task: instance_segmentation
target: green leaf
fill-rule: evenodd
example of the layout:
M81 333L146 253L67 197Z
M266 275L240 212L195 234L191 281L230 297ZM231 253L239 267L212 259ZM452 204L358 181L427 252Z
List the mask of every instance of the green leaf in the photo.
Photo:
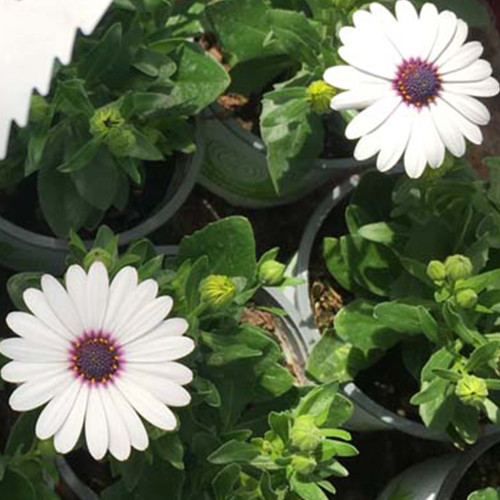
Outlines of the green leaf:
M175 468L179 470L184 470L184 448L181 439L177 433L168 433L153 442L154 449L157 455L163 460L171 464Z
M291 488L301 499L306 500L328 500L328 498L324 492L314 483L307 482L303 482L298 479L297 475L293 475L291 479Z
M340 240L341 252L348 271L359 285L376 295L383 296L389 296L391 286L401 271L401 266L395 254L386 246L368 241L359 236L343 236Z
M256 273L255 241L252 228L248 220L242 217L234 216L210 224L190 236L184 237L180 244L179 255L180 262L187 260L195 261L202 256L208 256L211 273L225 275L232 277L244 277L249 284L254 281Z
M271 412L268 417L269 421L269 425L272 430L281 438L284 443L287 443L289 438L289 430L290 424L289 419L286 414L283 413Z
M471 493L468 497L467 500L500 500L500 490L489 487L489 488Z
M311 21L301 12L275 9L268 11L267 16L270 22L273 36L271 40L275 40L285 53L300 62L315 68L321 65L318 55L321 52L322 40L319 32Z
M38 412L32 411L20 415L17 419L11 431L6 444L5 453L8 455L13 456L17 453L23 454L30 451L35 441L35 426L38 416Z
M420 320L420 316L418 307L393 301L395 302L386 302L376 305L373 310L373 315L375 319L388 328L400 333L413 334L417 334L422 333L422 326Z
M436 399L441 397L444 391L449 384L449 380L439 378L435 378L432 382L423 382L421 390L411 398L410 403L413 405L421 405L425 403L428 403Z
M343 256L339 239L330 237L326 237L323 242L323 256L328 270L338 283L344 288L349 291L358 291L362 289L356 282L349 270Z
M92 161L84 169L71 173L71 178L76 188L79 195L92 206L99 210L104 211L111 207L115 198L118 185L118 170L113 158L106 149L101 149Z
M439 392L438 396L429 401L420 404L419 413L425 425L431 429L437 431L445 431L453 417L458 400L454 393L454 385L446 380L438 379Z
M379 222L375 223L369 224L363 226L358 229L358 235L366 239L377 243L390 244L394 243L401 231L400 227L383 222Z
M18 310L28 311L24 302L23 295L26 290L30 288L36 288L40 289L41 285L40 286L41 277L43 273L39 272L35 273L29 272L15 274L10 277L7 283L7 288L10 298Z
M469 372L473 372L478 369L485 367L493 360L497 360L500 348L500 342L488 342L488 343L477 348L473 351L464 367L465 371Z
M63 151L65 136L59 132L47 144L41 168L37 180L40 205L46 220L53 232L60 237L66 237L71 229L76 231L80 229L87 219L92 210L91 206L79 194L69 175L57 171L57 166L64 162Z
M209 4L205 10L210 29L216 36L218 41L226 54L230 65L235 67L236 63L279 53L281 49L275 44L263 45L271 29L270 21L266 15L269 10L268 4L263 0L223 0Z
M187 113L194 115L215 101L224 91L228 86L230 82L230 78L226 70L210 55L203 52L196 44L185 43L181 52L178 70L174 78L175 84L171 95L175 102L182 106Z
M223 444L223 445L208 457L208 461L213 464L220 465L229 464L233 462L250 462L260 454L260 447L256 445L244 442L233 440Z
M443 307L443 316L448 326L466 343L474 346L478 346L486 343L485 338L476 330L468 326L461 314L451 303L447 302Z
M0 483L0 498L8 500L37 500L37 496L33 485L29 480L29 479L19 472L8 469Z
M85 88L85 81L80 79L73 79L69 80L58 80L57 85L55 102L58 111L62 110L67 115L71 117L83 116L89 118L93 116L94 112L94 108L90 100L86 89Z
M338 392L338 384L334 383L329 383L311 390L307 395L302 398L297 408L297 416L304 415L311 415L315 417L316 423L319 427L332 428L339 427L351 417L353 410L353 406L351 402Z
M338 336L346 342L350 343L365 353L367 353L375 349L380 349L387 350L398 342L404 336L383 324L374 317L374 307L372 303L358 299L353 301L341 309L337 314L335 322L335 326Z
M492 288L496 289L500 288L500 269L496 269L491 271L474 276L466 280L463 280L457 283L457 289L471 289L478 293L482 292L483 290Z
M240 473L241 469L238 465L234 464L227 464L221 471L217 473L212 482L212 486L217 500L226 500L232 491Z
M139 159L144 160L155 161L159 161L164 159L163 155L159 148L144 134L135 128L131 128L132 132L134 136L135 140L134 146L133 146L128 154L130 157Z
M305 161L299 162L300 158L317 158L323 147L323 128L320 117L311 113L309 103L306 98L305 87L291 87L266 93L262 102L263 107L260 119L261 136L266 146L269 174L278 193L286 188L290 183L297 182L298 175L310 168L310 163Z
M102 139L97 137L91 139L78 149L71 157L58 167L59 171L64 173L75 172L89 166L96 155L102 146Z
M309 376L322 383L331 382L346 382L354 379L359 371L368 366L367 359L359 349L353 347L353 345L345 342L338 338L333 329L325 331L320 339L314 346L307 362L307 372Z
M84 57L80 61L78 65L78 72L80 77L85 81L90 82L95 80L108 70L118 56L121 48L123 31L121 23L115 23L110 27L92 50Z

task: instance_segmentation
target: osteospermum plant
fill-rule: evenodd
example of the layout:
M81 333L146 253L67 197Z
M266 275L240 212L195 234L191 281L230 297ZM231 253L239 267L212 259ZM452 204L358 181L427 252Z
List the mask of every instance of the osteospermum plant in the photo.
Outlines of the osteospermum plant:
M466 152L466 139L475 144L481 144L483 139L480 127L490 122L490 112L478 98L497 96L500 88L497 80L492 77L492 66L480 57L484 51L481 43L474 41L467 42L468 25L449 10L439 12L433 3L425 3L419 12L409 0L398 0L395 5L395 15L381 3L371 3L369 9L357 11L353 16L354 26L341 28L339 35L342 45L339 49L339 56L348 64L331 67L324 74L325 81L334 87L345 90L331 99L331 107L336 110L354 109L362 111L347 125L346 136L350 139L359 139L354 154L358 160L364 160L377 155L377 168L382 171L391 170L403 156L406 173L412 178L421 177L426 165L436 169L443 164L446 149L459 158Z
M20 384L10 397L9 404L16 411L29 411L45 405L37 421L36 434L39 439L53 438L56 452L67 453L75 447L83 427L89 452L96 459L102 459L108 450L118 461L129 458L131 449L144 450L148 447L148 434L138 414L151 424L163 430L172 431L177 427L177 419L168 406L184 406L190 403L190 395L182 386L192 381L192 371L175 361L191 353L194 348L193 340L184 336L189 326L183 318L166 319L173 306L173 299L167 295L158 296L158 284L153 278L139 282L137 269L126 265L111 280L105 264L95 260L86 271L75 263L67 269L64 285L48 273L41 277L40 288L29 288L23 292L23 300L29 312L12 312L7 317L7 325L18 337L3 340L0 344L0 353L13 360L3 367L1 374L5 381Z
M156 249L148 240L139 240L120 253L117 238L107 227L100 228L93 248L89 249L75 233L71 235L65 280L38 273L24 273L11 277L8 290L17 309L7 319L13 335L0 343L1 352L14 361L7 361L1 373L7 382L16 384L9 401L14 410L24 412L15 425L4 460L9 471L36 458L39 476L53 471L53 459L58 454L87 448L90 460L99 459L114 481L102 485L104 497L150 498L156 488L173 493L175 500L193 498L201 492L216 498L230 493L250 500L261 490L287 498L307 498L308 490L321 494L335 489L327 478L348 474L337 459L356 455L349 434L339 428L352 413L351 403L338 393L335 383L320 387L310 387L292 359L285 360L281 343L285 325L279 318L283 313L262 288L286 283L283 265L277 259L278 249L271 249L257 259L255 239L249 221L239 216L219 220L183 239L177 248ZM259 318L266 314L266 328L252 318ZM17 429L23 429L21 447Z
M308 360L308 372L320 381L357 381L362 390L394 411L404 409L409 418L420 420L433 431L447 433L459 444L474 442L484 431L484 422L499 426L500 346L498 342L499 236L498 228L499 200L495 193L498 186L497 161L490 158L491 181L478 181L472 168L462 162L454 163L443 176L413 180L403 176L398 179L376 172L365 173L354 191L345 213L348 232L324 239L323 250L327 271L333 279L332 285L342 296L344 303L330 323L323 325L323 335ZM379 381L390 385L397 397L384 399L384 393L375 388ZM396 378L397 384L384 377L385 369Z

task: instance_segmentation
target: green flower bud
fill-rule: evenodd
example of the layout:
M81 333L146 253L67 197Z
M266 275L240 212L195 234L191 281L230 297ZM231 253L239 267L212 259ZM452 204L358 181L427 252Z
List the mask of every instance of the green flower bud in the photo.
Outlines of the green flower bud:
M136 143L136 139L132 131L125 127L115 127L110 130L106 137L106 143L109 149L112 154L118 157L122 157L127 156L130 154Z
M49 110L49 106L46 100L42 97L34 94L31 98L30 111L29 120L33 123L39 123L45 120L48 114Z
M286 265L274 260L270 260L265 262L260 266L259 273L259 280L265 285L272 286L279 285L283 281L285 270Z
M322 114L330 111L330 104L332 99L336 94L336 89L322 80L318 80L310 84L306 91L306 96L311 105L312 109L318 114Z
M451 279L454 283L455 282L462 279L466 279L471 276L473 271L473 267L470 259L462 255L454 255L447 258L444 264L447 277Z
M461 402L467 405L478 407L485 401L488 396L488 388L485 380L475 376L466 374L459 381L455 389L455 394L460 398Z
M302 451L314 451L319 445L322 439L320 430L315 423L314 417L310 415L303 415L298 417L295 421L290 434L291 441L293 446L300 449Z
M232 279L228 276L216 275L210 275L202 281L200 288L201 300L205 303L213 307L223 307L231 303L235 296L235 285Z
M459 291L456 295L456 301L461 307L465 309L469 309L474 308L478 301L478 297L475 291L471 289L465 289Z
M113 128L122 127L125 123L125 121L118 109L112 106L106 106L95 111L95 112L90 121L90 132L93 137L105 137Z
M292 466L294 470L298 473L303 475L307 475L313 473L317 465L316 461L313 457L309 457L301 455L294 455L292 458Z
M93 262L99 261L103 263L109 271L112 267L114 263L114 259L109 252L103 249L99 248L95 248L90 251L85 257L83 262L85 269L89 269Z
M429 278L435 282L444 281L446 277L445 265L441 261L433 260L428 263L427 269L427 274Z

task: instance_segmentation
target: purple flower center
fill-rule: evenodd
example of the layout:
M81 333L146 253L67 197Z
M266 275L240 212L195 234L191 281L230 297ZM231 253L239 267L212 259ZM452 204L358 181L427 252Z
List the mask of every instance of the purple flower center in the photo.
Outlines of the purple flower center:
M92 383L98 382L105 383L112 379L120 367L121 360L120 349L108 335L101 332L97 333L93 332L89 334L85 334L79 339L73 343L70 353L70 358L71 368L78 377L82 377L86 380Z
M422 60L419 58L412 58L403 62L398 68L398 73L393 82L393 87L408 105L413 105L419 108L423 106L430 105L438 96L442 88L442 81L437 69L433 64Z

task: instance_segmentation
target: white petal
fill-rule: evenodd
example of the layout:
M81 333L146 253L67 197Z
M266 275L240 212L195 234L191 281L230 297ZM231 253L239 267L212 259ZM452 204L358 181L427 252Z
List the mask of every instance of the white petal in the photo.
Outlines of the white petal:
M130 344L124 347L124 359L128 362L155 363L160 362L173 361L184 357L191 353L194 349L195 345L192 339L185 337L171 337L151 342L147 341L141 341Z
M324 72L323 79L330 85L339 89L350 89L359 85L374 83L387 82L387 80L377 77L361 71L353 67L344 65L340 65L338 66L330 67Z
M37 289L29 289L24 292L23 297L25 303L32 313L63 338L70 340L74 338L74 334L61 322L50 306L43 292Z
M454 13L450 11L442 11L439 15L438 33L430 54L428 59L431 61L435 61L450 44L456 32L458 19Z
M67 292L61 284L53 277L49 275L44 275L41 280L42 289L51 308L68 330L75 335L81 335L84 331L84 327Z
M85 418L85 429L86 441L89 452L95 460L100 460L105 456L109 443L109 436L105 412L98 387L94 386L90 388L86 413Z
M71 265L66 272L65 279L66 288L69 296L74 305L80 320L86 332L90 332L89 317L89 310L86 291L87 289L87 275L82 267L78 265Z
M97 332L101 330L106 312L108 300L109 282L108 272L105 266L102 262L94 262L91 266L88 273L87 294L89 309L89 322L90 330Z
M440 56L436 58L435 63L440 69L442 65L453 58L462 48L464 43L467 38L468 32L468 26L463 20L459 19L456 22L456 29L453 37L450 42L443 51Z
M379 3L370 3L370 10L374 16L376 16L382 24L383 26L388 27L394 27L397 22L395 18L391 12L383 5Z
M424 140L424 135L422 127L422 113L417 113L414 122L404 159L405 169L410 178L419 178L422 174L427 163Z
M407 146L412 128L415 115L415 111L404 103L403 105L399 106L395 113L384 123L382 133L380 139L380 153L377 159L377 169L383 172L387 171L395 166L403 154Z
M191 401L191 397L188 391L174 382L166 378L142 372L136 372L132 370L127 370L127 381L131 381L140 387L147 389L154 396L163 403L169 406L178 407L188 406Z
M158 292L158 285L155 280L149 279L139 284L133 293L129 294L122 303L120 308L114 316L108 326L110 332L119 337L122 329L127 327L136 314L154 300Z
M54 445L57 452L64 454L72 450L75 446L81 433L86 412L89 392L89 387L86 383L82 384L76 400L61 428L56 433L54 440Z
M138 279L137 271L133 267L127 266L119 271L113 280L111 284L109 292L108 305L103 325L103 329L108 332L111 332L111 327L119 318L120 310L124 303L125 299L135 291L137 287Z
M36 381L30 381L23 384L16 389L9 398L9 405L16 411L28 411L38 407L46 403L51 399L69 386L74 379L73 375L67 370L57 374L42 378Z
M66 353L29 342L21 338L9 338L0 342L0 352L7 357L18 361L40 363L63 362L68 360L68 353Z
M476 99L465 94L455 94L448 92L442 92L441 98L447 102L468 119L478 125L485 125L489 123L491 116L487 107L481 102Z
M5 381L13 383L21 383L39 379L41 376L46 377L50 377L68 369L68 362L40 363L31 363L12 361L3 366L1 372L1 376Z
M442 78L445 83L452 82L463 82L478 81L486 79L491 76L493 71L490 62L480 59L468 66L459 70L442 75Z
M418 55L420 57L424 60L427 60L437 39L439 28L439 13L435 5L430 3L425 3L420 12L420 35L422 42L421 49Z
M36 423L36 434L38 438L43 440L51 437L61 428L74 405L82 386L82 382L75 378L71 384L63 391L62 391L49 402L42 411Z
M395 94L393 94L380 100L357 115L347 126L345 134L348 139L356 139L374 130L386 120L395 110L401 103L401 98Z
M400 60L396 60L387 55L380 46L374 44L367 46L366 43L359 42L340 47L338 52L340 56L344 61L360 70L385 79L391 80L397 75L397 66Z
M430 108L426 107L421 110L421 121L422 131L424 135L423 142L424 147L428 164L433 168L437 168L441 166L444 161L445 155L445 146L436 128L432 119Z
M500 87L498 82L495 78L491 77L484 80L476 82L458 83L443 83L443 90L446 91L455 93L466 94L477 97L492 97L496 95L500 92Z
M146 342L150 342L161 339L171 337L175 337L184 335L188 330L189 326L188 322L183 318L171 318L166 320L153 330L152 330L145 336L141 339L137 339L137 342L145 341Z
M420 25L418 15L412 3L406 0L401 0L396 3L396 14L398 21L396 30L397 36L394 40L397 44L398 49L406 60L412 57L418 57L422 50L422 40L420 30Z
M105 412L109 437L109 451L117 460L122 461L126 460L130 457L131 447L130 438L127 429L121 416L111 396L106 387L98 387Z
M436 103L431 106L431 113L433 120L438 132L446 147L454 156L459 157L463 156L465 153L466 147L463 135L457 125L452 120L452 116L448 110L450 107L441 100L438 99Z
M163 296L154 300L138 311L132 320L117 333L123 345L140 337L149 331L160 325L161 323L171 310L173 305L173 301L171 297L167 296Z
M361 109L366 108L385 96L391 93L392 86L387 82L383 83L371 84L358 86L353 89L337 95L332 99L331 104L332 109L336 110L351 109Z
M140 418L132 407L117 388L112 384L108 384L106 388L124 422L127 429L131 445L136 449L142 451L148 447L149 441L148 435Z
M164 430L174 430L177 426L177 422L175 416L170 409L149 393L124 376L116 379L116 386L121 393L129 402L136 411L145 419L153 425Z
M382 125L372 132L360 138L355 148L354 155L355 159L359 161L364 161L372 157L380 151L381 145L381 134L383 125Z
M141 363L129 362L127 365L127 369L130 373L138 371L166 378L180 385L185 385L191 383L193 379L193 374L191 370L182 364L175 362L153 363Z
M10 329L17 334L31 343L39 344L47 347L67 354L70 343L58 335L37 317L27 313L16 311L8 314L6 318L6 322Z
M483 137L479 127L471 122L451 106L445 101L441 99L438 99L438 105L440 113L445 112L447 117L457 126L463 136L473 143L478 145L482 143Z
M478 60L484 51L482 44L478 42L469 42L461 47L461 49L451 58L445 63L439 67L439 71L443 74L449 73L468 67Z

